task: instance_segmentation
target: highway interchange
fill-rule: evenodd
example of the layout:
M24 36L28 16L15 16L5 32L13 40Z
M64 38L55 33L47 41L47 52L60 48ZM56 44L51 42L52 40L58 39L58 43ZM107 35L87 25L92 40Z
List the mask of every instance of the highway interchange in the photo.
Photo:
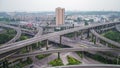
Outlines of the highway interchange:
M104 25L111 24L120 23L120 22L117 22L113 23L105 23L92 25L83 27L78 27L74 28L61 31L57 32L51 33L44 35L32 38L25 40L13 43L10 44L6 44L5 46L7 45L9 47L6 47L0 49L0 54L11 51L12 50L18 49L24 47L33 43L34 43L48 39L52 37L63 35L69 33L81 30L90 29L91 28L95 28L95 27ZM119 44L118 46L120 46ZM11 45L12 45L12 46L11 47ZM4 45L3 45L3 46L4 46Z
M13 43L3 45L1 45L5 47L1 47L0 50L0 54L3 54L13 50L19 49L26 46L31 44L34 43L48 39L50 40L55 37L58 36L59 39L59 36L63 36L62 35L77 31L79 31L89 29L93 29L99 26L111 24L120 24L120 22L117 22L113 23L106 23L91 25L83 27L78 27L65 30L57 32L46 34L41 36L42 29L38 27L38 29L41 29L37 31L39 32L35 35L35 37L25 40ZM64 52L79 51L117 51L119 52L120 50L119 49L109 48L102 48L104 47L100 48L96 47L97 48L93 47L88 47L86 48L81 47L77 48L66 48L58 49L50 50L42 51L38 51L31 53L19 55L15 55L11 57L26 57L34 55L43 54L53 53L60 52ZM98 34L93 30L90 30L90 32L99 38L106 41L107 42L112 44L118 47L120 47L119 43L115 42L105 38L106 37L103 37ZM67 43L66 45L68 45Z

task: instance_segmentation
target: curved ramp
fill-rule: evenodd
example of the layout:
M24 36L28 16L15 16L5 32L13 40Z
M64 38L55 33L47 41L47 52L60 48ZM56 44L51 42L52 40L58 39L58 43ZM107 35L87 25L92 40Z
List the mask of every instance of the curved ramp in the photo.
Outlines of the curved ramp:
M91 33L100 39L105 41L106 42L111 44L117 47L120 47L120 43L113 41L100 35L94 30L90 30Z
M0 23L1 28L2 27L5 27L14 29L17 33L14 37L15 38L13 38L9 41L6 43L4 44L9 44L15 42L18 38L19 40L19 38L21 35L21 29L19 27L9 26L11 25L2 24Z
M41 36L43 33L43 29L42 28L38 26L37 29L38 32L37 33L35 36L36 37Z
M116 25L116 29L119 33L120 31L120 25Z

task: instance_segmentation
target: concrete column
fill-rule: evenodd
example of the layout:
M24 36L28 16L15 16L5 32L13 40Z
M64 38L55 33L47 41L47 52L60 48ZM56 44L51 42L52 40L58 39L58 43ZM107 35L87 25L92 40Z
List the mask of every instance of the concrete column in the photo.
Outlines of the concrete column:
M78 35L77 36L77 32L74 32L74 41L76 39Z
M54 30L55 32L55 27L53 28Z
M89 32L90 34L90 30L88 28L87 34L87 38L91 37L90 36Z
M96 38L95 36L96 44L100 42L97 36Z
M92 36L92 41L95 45L96 43L96 37L94 36Z
M100 39L98 37L97 39L97 43L100 43Z
M5 59L3 62L3 68L9 68L8 65L8 61Z
M32 50L32 46L26 46L26 50L29 52L33 51Z
M81 39L83 39L83 31L81 31Z
M29 53L29 46L26 46L26 49Z
M46 50L48 50L48 48L49 42L47 38L46 43Z
M41 49L41 45L39 45L39 49ZM41 43L41 42L40 41L40 43Z
M108 43L105 43L106 47L108 47Z
M59 40L60 44L60 47L62 47L62 35L60 35L60 42Z
M72 25L73 27L74 29L74 24Z
M37 47L39 47L38 42L36 44Z
M60 59L60 52L58 52L58 59Z
M32 46L29 46L29 49L31 53L32 51Z
M94 38L93 33L91 36L91 40L93 43Z

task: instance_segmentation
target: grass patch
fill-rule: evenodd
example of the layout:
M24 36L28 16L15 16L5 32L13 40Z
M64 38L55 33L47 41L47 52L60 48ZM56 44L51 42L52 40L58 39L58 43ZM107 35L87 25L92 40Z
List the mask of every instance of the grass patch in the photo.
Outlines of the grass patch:
M83 56L82 52L75 52L81 57L79 58L83 58Z
M74 65L81 64L81 62L74 58L69 56L67 56L68 62L70 62L66 65Z
M40 60L50 55L51 54L42 54L35 56L36 58Z
M48 64L52 65L53 66L60 66L64 65L61 59L56 59L54 60L49 62Z
M25 47L21 49L20 52L22 54L27 53L28 52L26 48L27 47Z
M120 33L119 32L110 30L110 31L107 32L102 35L105 36L107 38L117 42L120 42Z
M85 55L93 59L106 64L117 64L117 60L118 58L117 58L113 60L108 59L107 57L105 58L100 55L96 54L91 54L87 52L85 52ZM120 64L120 62L119 60L118 64ZM120 61L120 57L119 59Z
M6 32L1 34L0 35L0 44L3 44L7 42L13 38L15 36L16 32L15 30L11 29L6 29Z
M120 32L115 31L111 30L102 34L103 36L109 39L120 43ZM111 44L108 44L108 47L117 48L117 47ZM106 42L102 41L100 42L104 43Z

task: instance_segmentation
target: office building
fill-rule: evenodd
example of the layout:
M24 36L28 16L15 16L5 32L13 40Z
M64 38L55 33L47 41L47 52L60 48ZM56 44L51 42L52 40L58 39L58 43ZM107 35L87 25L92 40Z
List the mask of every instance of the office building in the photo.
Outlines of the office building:
M64 24L64 20L65 16L64 18L65 9L63 8L58 7L57 9L56 7L56 25L63 25Z

